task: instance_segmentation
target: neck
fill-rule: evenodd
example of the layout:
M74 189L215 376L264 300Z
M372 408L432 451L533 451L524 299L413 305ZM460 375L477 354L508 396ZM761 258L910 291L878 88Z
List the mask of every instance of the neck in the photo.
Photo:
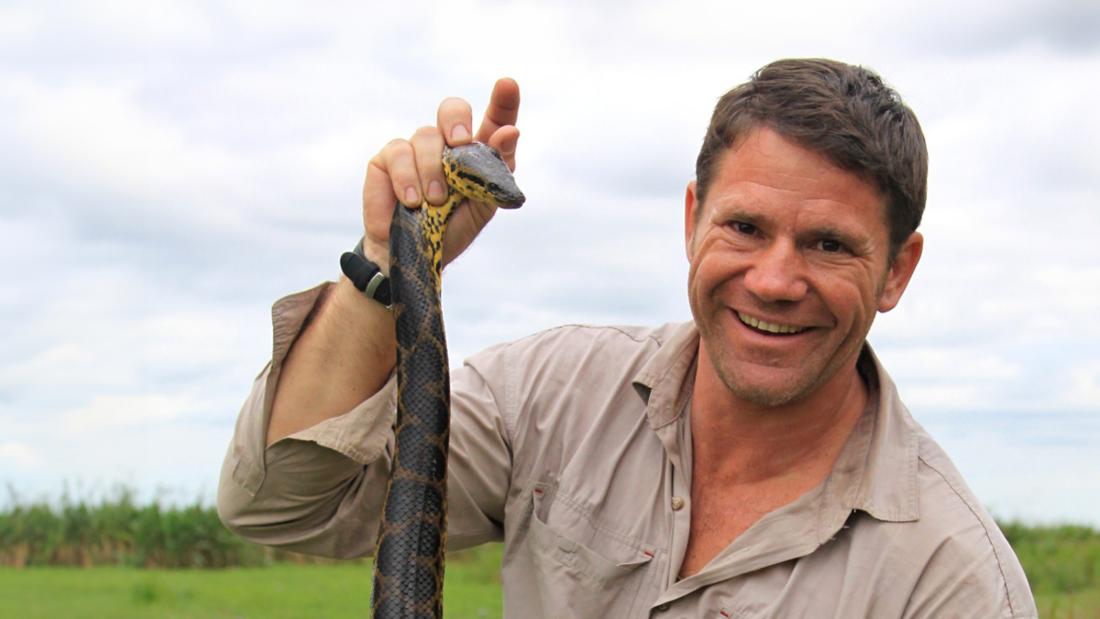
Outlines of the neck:
M691 420L692 428L693 458L696 474L716 475L731 484L753 484L809 477L819 482L830 471L846 440L864 410L868 396L866 387L858 374L854 360L849 368L840 371L812 393L798 400L778 406L762 406L738 397L725 386L711 364L709 356L700 341L697 372L693 388Z

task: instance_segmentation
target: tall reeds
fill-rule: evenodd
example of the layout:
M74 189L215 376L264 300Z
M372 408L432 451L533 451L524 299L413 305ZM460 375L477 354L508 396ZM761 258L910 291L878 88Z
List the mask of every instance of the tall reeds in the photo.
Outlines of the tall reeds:
M1000 526L1006 538L1017 554L1027 574L1032 589L1037 593L1074 593L1100 589L1100 532L1088 526L1066 524L1060 525L1028 525L1018 522L1001 522Z
M198 502L184 506L166 506L157 501L138 506L133 490L121 488L95 503L84 499L73 500L66 491L59 502L53 505L45 501L23 502L12 496L9 507L0 512L0 565L17 566L59 565L82 566L113 565L174 568L189 567L211 568L258 565L285 558L290 553L279 553L244 541L227 530L219 521L215 508Z
M220 521L214 507L197 500L188 505L174 505L157 499L139 505L134 491L121 486L99 500L73 499L67 490L53 503L43 500L29 502L18 498L9 488L8 507L0 507L0 566L119 566L161 568L213 568L259 566L284 561L299 563L331 563L336 562L252 544L229 532ZM1014 520L999 524L1022 562L1033 590L1038 594L1071 594L1100 590L1100 531L1082 525L1029 525Z

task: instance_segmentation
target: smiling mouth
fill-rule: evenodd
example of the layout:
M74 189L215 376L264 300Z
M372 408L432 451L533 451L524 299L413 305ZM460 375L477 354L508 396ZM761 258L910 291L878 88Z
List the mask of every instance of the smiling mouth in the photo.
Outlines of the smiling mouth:
M736 313L741 322L755 330L765 333L776 335L791 335L801 333L809 329L807 327L801 327L793 325L787 325L767 322L748 315L741 312Z

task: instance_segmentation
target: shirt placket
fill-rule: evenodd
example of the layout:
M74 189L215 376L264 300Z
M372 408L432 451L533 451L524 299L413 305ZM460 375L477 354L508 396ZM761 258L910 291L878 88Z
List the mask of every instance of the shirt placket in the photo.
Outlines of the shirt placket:
M689 403L685 397L683 402L674 403L681 410L674 420L655 430L664 449L666 457L666 465L664 469L663 498L668 536L668 565L662 581L662 589L666 590L676 582L681 564L686 550L690 534L691 512L690 490L691 486L691 452L690 425L685 413ZM660 616L661 612L669 608L667 604L651 608L651 616Z

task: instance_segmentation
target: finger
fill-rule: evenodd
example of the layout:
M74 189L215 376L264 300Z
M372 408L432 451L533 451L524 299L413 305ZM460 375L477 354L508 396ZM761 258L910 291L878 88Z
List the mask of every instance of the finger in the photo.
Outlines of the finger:
M367 257L381 266L384 272L388 272L388 259L389 229L396 200L392 187L392 181L387 173L380 153L368 163L363 189L363 197L364 251Z
M390 179L393 195L405 205L414 208L419 206L422 200L420 189L421 184L417 170L414 150L412 144L407 140L395 139L388 143L382 150L380 154L381 158L379 165L386 172Z
M388 257L389 227L398 193L406 193L410 186L416 192L419 184L416 173L411 144L403 140L394 140L388 144L371 159L368 165L363 187L363 196L364 250L368 258L382 266L384 271L388 269ZM419 200L413 200L414 204L419 204Z
M455 146L468 143L472 140L471 128L472 124L472 110L470 104L461 98L452 97L442 100L437 111L437 125L449 146Z
M431 204L440 205L446 200L447 194L441 162L441 157L444 146L444 138L438 127L426 126L419 129L411 139L422 193Z
M477 132L477 140L487 143L492 135L501 127L516 124L520 105L520 93L518 84L512 78L501 78L495 84L481 124Z
M500 128L489 137L488 144L499 151L509 168L514 171L516 167L515 158L520 131L514 126L508 125Z

